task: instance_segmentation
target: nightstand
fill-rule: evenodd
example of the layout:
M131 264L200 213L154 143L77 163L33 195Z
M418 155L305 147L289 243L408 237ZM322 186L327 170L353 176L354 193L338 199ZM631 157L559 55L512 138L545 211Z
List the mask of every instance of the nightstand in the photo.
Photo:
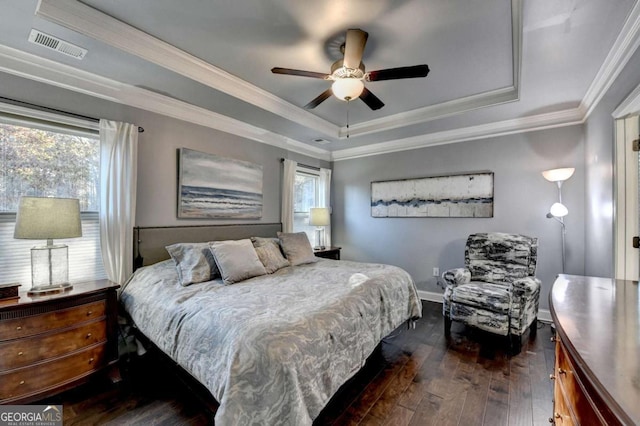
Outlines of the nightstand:
M20 299L0 302L0 404L26 404L55 394L86 381L94 374L109 367L115 369L118 357L117 342L117 299L116 290L120 286L107 280L98 280L82 283L74 283L72 290L39 296L27 296L27 289L19 293Z
M327 247L323 249L314 249L314 255L317 257L325 258L329 259L340 260L340 253L341 247Z

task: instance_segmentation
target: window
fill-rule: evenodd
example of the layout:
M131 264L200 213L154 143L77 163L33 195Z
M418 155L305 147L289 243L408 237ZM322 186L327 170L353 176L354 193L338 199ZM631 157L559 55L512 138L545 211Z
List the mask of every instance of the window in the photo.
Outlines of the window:
M99 238L99 194L100 142L97 134L89 131L67 128L37 121L17 120L3 120L0 116L0 283L18 282L30 288L31 278L30 247L44 245L45 241L19 240L13 238L17 206L21 196L43 196L79 198L81 207L83 237L54 241L69 245L69 279L73 282L104 278Z
M295 178L294 191L294 223L293 228L294 232L306 232L312 245L316 245L315 238L315 227L308 224L310 208L319 206L319 172L312 169L298 167Z

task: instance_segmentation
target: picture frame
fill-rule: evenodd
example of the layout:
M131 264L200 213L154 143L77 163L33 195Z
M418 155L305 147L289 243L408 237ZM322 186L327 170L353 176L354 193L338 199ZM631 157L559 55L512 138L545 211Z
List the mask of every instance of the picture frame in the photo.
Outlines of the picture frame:
M371 216L375 218L392 217L446 217L469 218L488 218L493 217L494 201L494 172L477 172L452 175L371 182Z
M261 165L245 161L229 158L181 147L178 151L178 188L177 217L183 219L201 218L215 219L222 218L245 219L256 219L262 217L263 199L263 169Z

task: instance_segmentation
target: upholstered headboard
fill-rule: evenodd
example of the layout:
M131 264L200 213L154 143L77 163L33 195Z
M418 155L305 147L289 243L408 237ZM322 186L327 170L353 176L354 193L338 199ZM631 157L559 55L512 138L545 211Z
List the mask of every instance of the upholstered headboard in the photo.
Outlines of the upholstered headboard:
M278 231L282 230L282 223L261 223L255 224L212 225L194 226L158 227L134 227L134 269L171 258L165 248L168 245L180 242L201 242L227 240L235 240L249 238L253 236L264 237L276 237Z

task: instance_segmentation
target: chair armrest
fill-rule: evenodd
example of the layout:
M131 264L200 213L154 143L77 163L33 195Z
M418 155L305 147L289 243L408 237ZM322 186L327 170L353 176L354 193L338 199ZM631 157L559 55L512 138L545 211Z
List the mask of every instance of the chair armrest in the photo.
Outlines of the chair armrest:
M451 286L454 287L460 285L469 283L471 280L471 275L470 271L466 268L455 268L445 271L442 275L442 277L445 282L447 286Z
M522 296L532 294L539 290L541 286L541 282L538 278L531 276L521 278L514 280L512 284L513 288L513 294Z

